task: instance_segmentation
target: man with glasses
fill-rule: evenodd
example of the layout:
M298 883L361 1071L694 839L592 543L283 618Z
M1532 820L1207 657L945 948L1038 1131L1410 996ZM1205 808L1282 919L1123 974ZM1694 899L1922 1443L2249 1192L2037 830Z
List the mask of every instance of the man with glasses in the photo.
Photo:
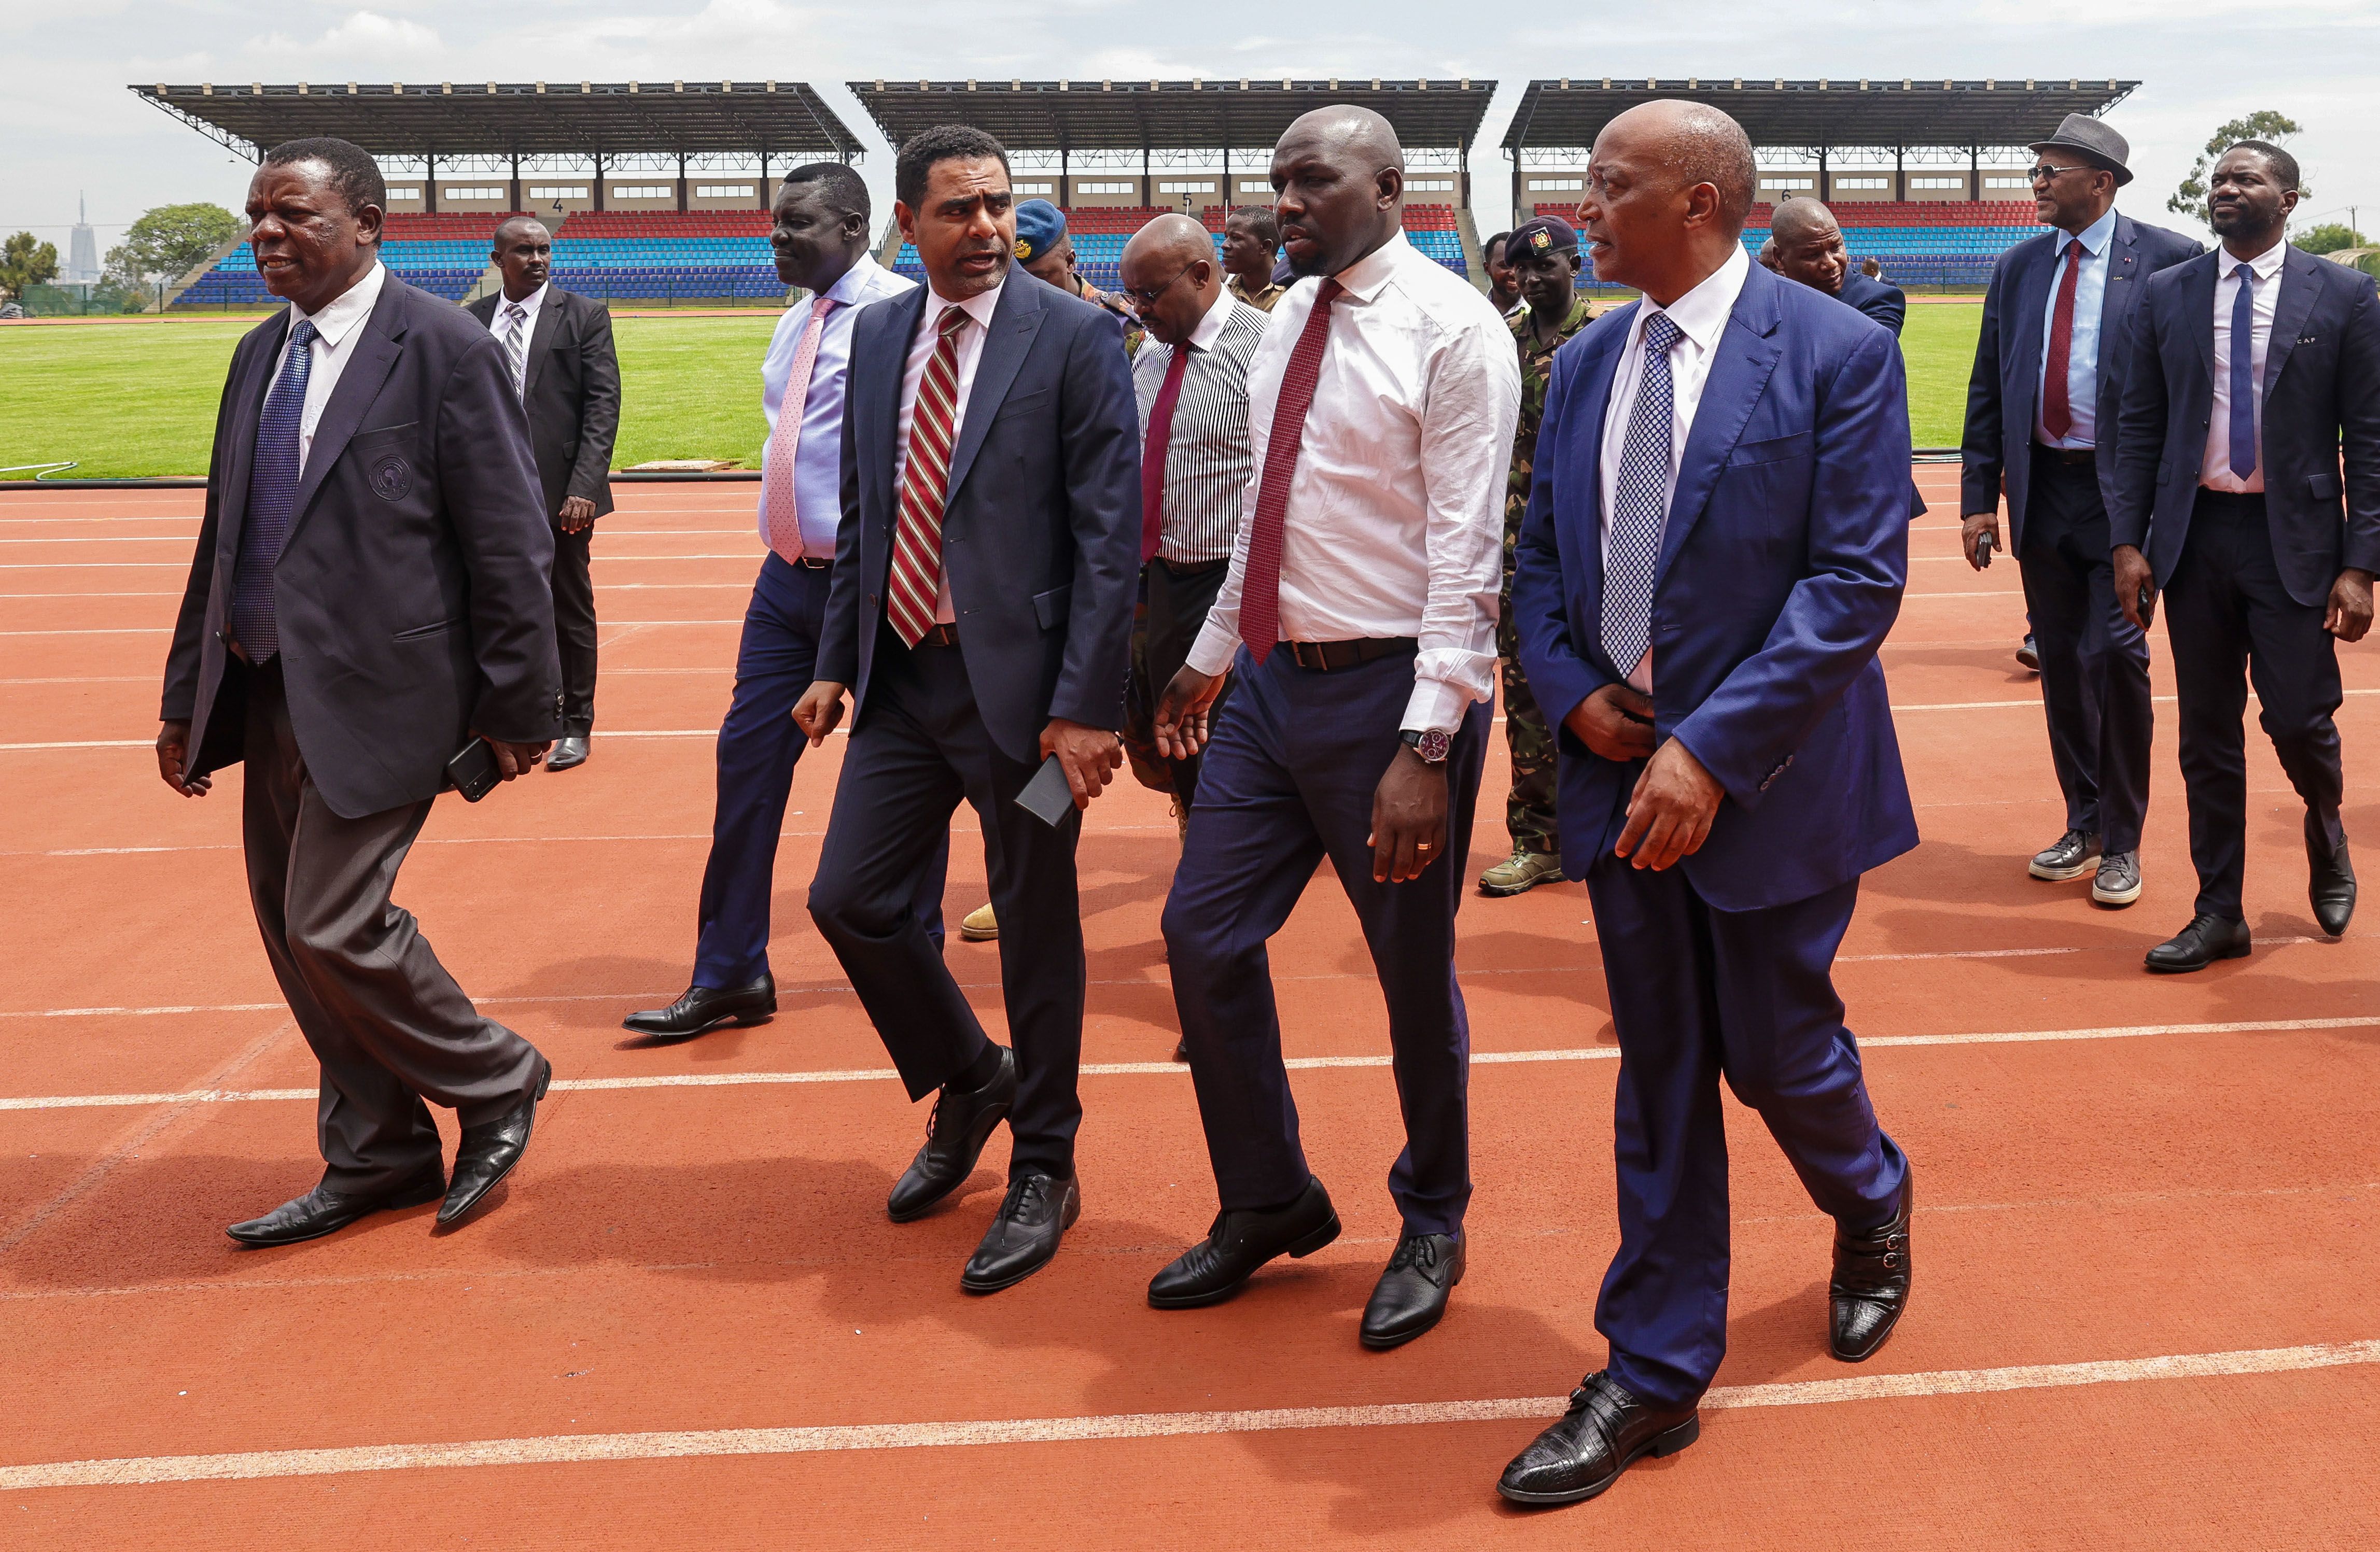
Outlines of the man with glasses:
M2116 593L2108 519L2130 321L2151 274L2204 251L2194 241L2115 212L2116 190L2131 180L2125 138L2095 118L2070 114L2051 139L2036 144L2032 178L2039 220L2053 229L2004 253L1990 283L1971 382L1962 451L1962 552L1980 570L2001 540L1998 509L2004 495L2038 660L2052 760L2065 805L2063 833L2027 865L2032 878L2059 882L2095 874L2091 898L2103 907L2128 907L2142 892L2138 850L2147 802L2153 721L2146 638Z

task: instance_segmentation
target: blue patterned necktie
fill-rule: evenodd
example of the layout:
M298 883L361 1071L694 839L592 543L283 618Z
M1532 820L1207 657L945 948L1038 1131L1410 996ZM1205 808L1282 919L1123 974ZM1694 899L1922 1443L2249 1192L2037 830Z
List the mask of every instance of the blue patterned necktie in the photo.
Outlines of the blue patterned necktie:
M1682 333L1666 312L1651 313L1645 327L1643 370L1625 433L1610 521L1602 604L1602 638L1607 654L1624 677L1633 673L1647 650L1655 580L1670 501L1674 430L1673 386L1670 352Z
M292 331L285 363L263 408L255 440L231 606L234 635L250 662L261 665L278 654L278 642L273 596L273 574L290 529L300 478L300 432L310 363L310 346L319 332L310 321L300 320Z
M2252 265L2242 262L2233 271L2237 283L2229 333L2228 461L2232 473L2243 480L2252 475L2258 464L2254 415L2256 391L2252 368L2253 317L2253 273Z

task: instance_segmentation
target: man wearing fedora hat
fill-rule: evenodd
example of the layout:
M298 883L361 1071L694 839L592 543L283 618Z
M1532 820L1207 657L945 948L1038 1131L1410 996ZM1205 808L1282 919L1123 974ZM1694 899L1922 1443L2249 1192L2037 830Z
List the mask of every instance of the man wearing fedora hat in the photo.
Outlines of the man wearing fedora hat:
M2053 229L2013 247L1999 258L1989 286L1970 388L1962 450L1962 552L1978 570L2002 540L1998 513L2003 495L2038 657L2052 761L2065 804L2064 833L2029 861L2033 878L2058 882L2093 874L2092 900L2111 909L2130 905L2142 891L2138 850L2146 806L2153 723L2146 636L2128 619L2115 594L2107 508L2117 465L2115 441L2130 321L2150 275L2203 252L2200 243L2116 212L2116 190L2131 180L2126 139L2104 122L2069 114L2055 135L2032 146L2037 159L2030 173L2040 222Z

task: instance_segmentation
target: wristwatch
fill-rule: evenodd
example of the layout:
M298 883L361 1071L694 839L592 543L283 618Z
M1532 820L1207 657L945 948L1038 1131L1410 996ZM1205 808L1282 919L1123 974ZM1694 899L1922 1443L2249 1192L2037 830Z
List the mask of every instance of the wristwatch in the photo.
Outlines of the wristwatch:
M1451 748L1451 735L1444 732L1434 730L1404 730L1401 736L1404 745L1414 750L1424 762L1434 766L1442 764L1447 758Z

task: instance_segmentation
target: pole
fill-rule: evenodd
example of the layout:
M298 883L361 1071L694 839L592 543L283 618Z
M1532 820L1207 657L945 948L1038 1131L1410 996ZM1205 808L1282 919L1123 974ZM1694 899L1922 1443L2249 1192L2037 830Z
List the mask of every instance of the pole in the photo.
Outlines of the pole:
M428 213L435 213L438 209L436 195L435 152L425 154L425 165L423 210Z

